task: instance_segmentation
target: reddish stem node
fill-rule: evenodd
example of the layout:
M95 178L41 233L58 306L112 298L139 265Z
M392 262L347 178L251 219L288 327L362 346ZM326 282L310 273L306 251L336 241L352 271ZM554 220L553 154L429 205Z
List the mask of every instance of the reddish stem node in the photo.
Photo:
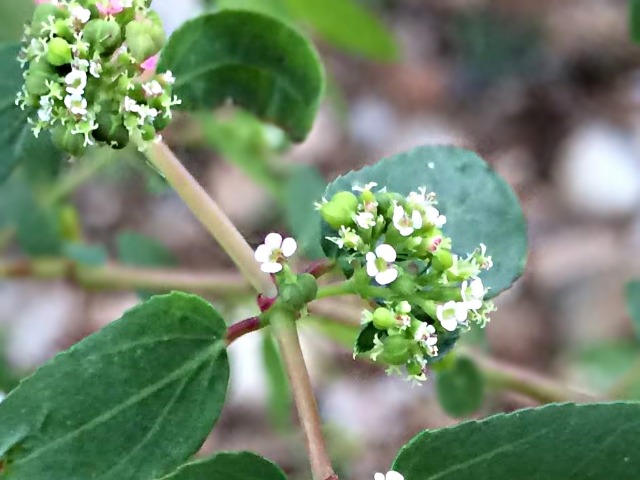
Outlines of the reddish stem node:
M258 330L261 328L261 325L259 317L252 317L247 319L243 320L232 325L228 328L226 340L227 345L230 345L234 341L244 335Z
M333 261L325 259L319 260L313 262L305 269L305 273L308 273L312 275L316 278L318 278L322 276L332 269L334 265Z

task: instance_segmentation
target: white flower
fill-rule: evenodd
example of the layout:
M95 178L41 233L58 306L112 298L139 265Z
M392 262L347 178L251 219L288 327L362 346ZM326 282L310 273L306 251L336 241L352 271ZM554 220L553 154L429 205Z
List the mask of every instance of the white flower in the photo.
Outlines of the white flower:
M165 92L163 88L158 81L153 80L153 81L143 84L142 87L147 97L156 97Z
M361 228L367 230L374 227L376 223L376 219L374 214L370 212L360 212L353 217L357 225Z
M339 233L339 237L325 237L330 241L336 244L340 248L347 248L357 250L363 245L363 241L361 237L352 229L341 225Z
M436 345L438 340L437 339L435 327L426 323L421 322L414 336L415 340L422 343L426 346L430 347Z
M91 11L78 5L71 8L70 12L73 19L83 24L87 23L91 17Z
M485 244L481 242L480 247L480 255L479 255L482 261L480 267L486 270L492 269L493 265L492 257L486 255L487 248Z
M84 90L87 84L87 75L85 71L79 70L72 70L65 78L66 89L69 94L77 96L81 96L84 92Z
M297 242L292 238L288 238L284 239L279 233L271 233L266 236L264 244L260 245L255 252L255 258L261 265L261 270L266 273L275 273L280 272L283 268L281 261L285 258L291 257L295 252L297 248Z
M376 282L381 285L386 285L391 283L397 279L398 275L398 271L393 264L396 259L396 252L393 247L387 244L380 244L375 250L375 252L370 252L366 254L366 259L367 263L366 267L368 276L375 278Z
M381 473L376 473L374 476L374 480L404 480L404 476L399 473L395 471L390 471L385 474Z
M52 110L51 108L39 108L37 112L38 119L42 122L48 122L51 120Z
M370 190L378 185L376 182L369 182L371 183L367 183L364 187L357 186L359 185L354 185L352 188L353 191L361 192L372 191Z
M124 104L123 107L126 112L140 113L140 106L136 101L131 98L127 96L126 96L124 100Z
M442 326L444 328L448 331L455 331L459 323L463 323L467 319L468 313L467 306L463 303L453 301L449 301L443 305L438 305L436 311L436 315Z
M477 310L481 308L483 304L483 300L486 292L481 279L477 278L470 282L466 281L463 282L461 288L461 293L462 299L466 306L470 310Z
M393 223L395 227L402 236L409 236L416 230L421 228L423 224L422 216L419 211L415 210L410 215L401 205L396 204L394 208L393 217Z
M443 226L447 221L446 216L440 214L439 210L433 206L429 205L430 206L425 207L425 216L428 223L435 226L439 228Z
M146 122L147 118L151 119L153 121L159 114L158 110L147 105L138 105L139 109L138 113L140 118L139 120L139 124L142 125Z
M401 301L395 310L396 315L396 319L398 323L398 328L402 331L407 329L411 324L411 316L409 315L411 311L411 305L406 301Z
M67 95L64 101L65 105L69 110L72 114L76 115L83 116L87 114L87 103L86 99L79 95Z
M99 62L93 61L92 60L89 64L89 71L92 76L99 79L102 72L102 66Z
M175 83L176 79L174 75L173 75L171 71L168 71L161 75L164 82L170 85Z
M436 204L436 195L434 192L426 193L426 187L420 187L417 192L411 192L407 197L407 202L412 206L418 207L423 209L429 206Z

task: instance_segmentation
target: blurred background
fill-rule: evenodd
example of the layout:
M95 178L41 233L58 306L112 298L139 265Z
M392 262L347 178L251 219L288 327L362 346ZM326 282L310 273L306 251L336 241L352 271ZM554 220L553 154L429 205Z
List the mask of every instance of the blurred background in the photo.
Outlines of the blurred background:
M352 0L302 1L297 8L283 0L154 0L169 32L204 10L237 5L259 9L286 19L310 35L319 47L328 72L329 88L315 128L306 143L293 147L276 128L264 126L246 114L232 110L179 119L165 134L165 139L255 246L271 231L294 232L308 205L322 193L326 179L420 144L447 143L474 149L507 179L520 198L529 226L530 254L525 276L497 299L498 308L485 332L466 339L494 357L605 396L640 398L640 349L625 304L625 283L640 275L640 58L640 49L630 41L627 0ZM30 192L39 211L50 216L63 235L123 263L175 266L196 271L232 272L232 265L158 175L133 151L115 154L101 151L84 160L52 168L38 165L29 187L12 185L0 191L0 204L12 209L11 188ZM350 349L321 335L312 323L303 328L304 345L336 464L347 479L370 479L375 471L385 471L401 445L422 429L456 424L436 401L432 381L417 389L377 367L353 361ZM140 302L137 292L87 291L67 281L0 280L0 390L11 390L18 378ZM249 449L275 460L295 479L308 478L306 458L297 429L273 345L258 332L233 345L231 401L203 451ZM33 6L29 0L2 0L0 7L0 41L17 41ZM0 220L2 262L40 253L42 247L14 237L14 225ZM255 313L255 300L249 295L236 295L231 299L211 298L231 323ZM534 404L530 400L490 390L477 418ZM65 254L78 257L79 249L66 248Z

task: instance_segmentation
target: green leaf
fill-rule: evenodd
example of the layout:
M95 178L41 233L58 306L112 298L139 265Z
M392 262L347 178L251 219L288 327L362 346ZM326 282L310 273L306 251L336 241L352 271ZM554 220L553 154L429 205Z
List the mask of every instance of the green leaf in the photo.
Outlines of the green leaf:
M29 184L22 179L13 177L11 181L0 186L0 226L7 226L15 229L18 243L23 251L31 256L55 255L60 254L62 247L62 239L57 223L57 219L53 212L38 203Z
M628 282L625 289L627 309L632 320L636 334L636 337L640 339L640 280L634 280L629 282Z
M360 55L370 59L388 61L397 59L399 47L392 33L383 25L381 21L368 10L353 0L285 0L292 15L302 21L307 23L325 39L336 46L348 52Z
M636 479L640 461L637 451L637 439L640 434L640 403L621 403L578 405L570 404L554 404L535 409L522 410L508 415L500 414L481 421L466 422L454 427L420 433L400 450L392 468L411 480L572 480L595 479Z
M277 427L285 428L291 425L290 419L292 408L291 395L288 380L276 342L269 332L264 333L262 346L263 364L265 368L268 392L268 404L270 416Z
M470 415L474 413L481 408L484 400L485 386L485 382L482 374L473 360L466 357L456 358L452 366L437 373L436 384L438 398L442 407L448 414L454 417L462 417Z
M2 74L0 78L0 152L0 183L4 182L9 176L15 167L28 156L39 156L42 163L48 165L62 157L62 153L51 144L48 135L44 134L38 140L34 137L30 126L27 122L27 117L35 113L31 110L22 111L15 104L16 95L20 90L23 83L22 71L17 60L18 53L20 48L19 44L0 44L0 70Z
M34 2L21 0L3 0L0 3L0 42L13 41L18 41L21 37L23 33L25 23L31 20L34 8Z
M506 289L522 274L526 263L527 247L526 224L520 205L515 194L506 182L497 174L475 153L461 148L446 146L423 146L382 160L375 164L337 178L327 189L324 196L328 198L340 190L351 190L354 184L363 185L369 182L377 182L380 188L386 186L389 191L407 194L423 186L437 194L440 211L447 216L447 222L443 229L444 233L452 238L454 252L464 257L482 243L486 244L488 254L493 256L494 267L481 275L485 285L491 289L488 295L493 296ZM322 237L337 235L325 223ZM335 245L324 242L325 253L330 254Z
M59 355L24 381L0 405L0 459L5 463L2 478L9 480L36 480L51 479L152 480L175 470L199 450L221 412L227 389L229 373L225 339L226 327L222 318L207 302L196 296L178 293L157 297L125 313L123 317Z
M105 264L108 259L108 253L104 247L100 245L96 245L76 243L66 243L63 248L63 252L66 257L80 264L90 266L100 266Z
M363 325L357 337L354 348L354 354L357 355L365 354L373 349L375 345L374 341L376 334L381 332L374 326L372 322L368 323Z
M203 15L186 23L172 35L162 53L159 70L171 70L176 76L175 92L183 101L182 108L191 111L207 110L225 104L230 100L266 121L273 122L287 132L293 141L302 141L310 131L324 91L324 73L317 53L310 43L298 32L284 23L270 16L250 11L223 10L216 13Z
M321 235L321 226L319 222L314 221L317 216L314 203L320 201L326 188L326 182L320 173L316 168L301 165L296 167L288 182L285 198L286 216L289 228L298 243L301 252L309 259L317 259L325 257L320 241Z
M175 266L177 262L172 252L163 245L154 239L134 232L122 232L117 236L116 241L117 258L122 264L126 265L144 267L170 267ZM139 296L143 299L149 299L154 293L146 291L138 291Z
M630 34L633 41L640 44L640 0L630 0Z
M270 461L253 453L247 452L226 452L187 464L171 475L162 478L162 480L212 480L216 479L225 480L286 480L286 476L279 467Z
M214 1L209 1L218 9L234 9L249 10L270 15L282 20L289 20L290 18L285 0L218 0Z

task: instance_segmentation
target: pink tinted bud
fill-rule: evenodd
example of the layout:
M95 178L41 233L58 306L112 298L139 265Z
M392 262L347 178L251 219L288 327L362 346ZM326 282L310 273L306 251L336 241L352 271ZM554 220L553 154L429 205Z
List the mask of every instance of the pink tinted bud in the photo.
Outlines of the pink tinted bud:
M50 0L35 0L35 4L37 5L49 3L54 3Z
M146 71L147 70L155 70L157 66L159 58L159 54L157 54L145 60L141 65L141 68Z
M121 0L106 0L106 3L104 0L101 2L97 2L96 6L101 15L114 15L119 13L123 11L124 7Z
M431 252L435 252L442 241L442 236L438 236L431 239L430 240L429 245L428 247Z

